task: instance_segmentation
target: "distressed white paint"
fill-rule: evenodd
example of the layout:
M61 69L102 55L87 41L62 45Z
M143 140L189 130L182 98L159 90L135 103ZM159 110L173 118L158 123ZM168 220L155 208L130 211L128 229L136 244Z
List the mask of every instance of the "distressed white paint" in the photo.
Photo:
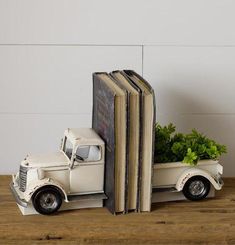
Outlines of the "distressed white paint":
M175 187L179 191L183 190L184 185L191 177L199 175L204 177L209 180L216 190L221 190L221 184L215 181L214 178L218 179L218 177L222 175L223 171L223 167L217 161L207 160L200 160L196 166L190 166L189 164L185 164L180 162L168 163L156 164L154 165L153 184L152 182L153 187Z
M61 207L60 210L61 211L78 209L89 208L96 208L103 207L103 200L102 200L96 199L98 200L82 200L74 202L68 202L70 203L64 202L63 202ZM19 205L17 205L19 209L23 215L32 215L39 214L34 208L32 204L33 203L29 203L29 205L25 208Z
M27 168L27 180L25 184L25 190L23 193L20 189L21 172L19 172L13 176L12 188L14 188L15 195L27 202L27 206L32 201L32 197L38 190L44 186L53 186L60 190L64 195L64 200L62 201L68 202L68 195L74 195L98 193L104 192L103 186L104 184L104 161L105 157L104 152L104 141L91 129L89 128L85 129L69 129L65 131L66 140L63 141L60 152L49 156L28 156L22 161L21 165L23 168ZM79 161L78 163L74 156L77 146L97 145L98 144L102 153L99 161L91 161L88 163L85 161ZM72 142L73 147L72 151L71 158L67 156L65 144L68 141ZM25 208L20 208L23 214L29 213L27 210L33 211L31 205ZM89 200L87 200L87 208L91 205ZM69 209L73 206L65 206L65 209ZM79 208L79 202L78 200L76 207Z
M152 203L166 202L173 201L186 200L186 199L183 193L181 192L157 192L152 194ZM215 190L213 187L214 186L211 186L210 191L207 197L205 198L212 198L216 195Z

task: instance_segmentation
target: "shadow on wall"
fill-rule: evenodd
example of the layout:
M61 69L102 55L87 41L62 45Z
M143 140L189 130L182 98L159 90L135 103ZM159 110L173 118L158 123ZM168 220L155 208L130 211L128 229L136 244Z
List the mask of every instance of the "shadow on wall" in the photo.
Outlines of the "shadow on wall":
M228 177L231 176L235 176L235 165L234 161L235 157L235 114L230 114L216 113L216 109L210 101L209 98L206 104L201 102L201 101L191 97L185 93L181 93L180 89L175 90L169 88L164 90L164 94L161 94L161 90L156 86L154 86L155 93L156 97L156 116L157 120L161 125L165 125L171 122L175 125L178 132L188 133L194 128L200 132L215 140L219 143L227 145L227 154L222 155L220 159L224 167L224 176Z

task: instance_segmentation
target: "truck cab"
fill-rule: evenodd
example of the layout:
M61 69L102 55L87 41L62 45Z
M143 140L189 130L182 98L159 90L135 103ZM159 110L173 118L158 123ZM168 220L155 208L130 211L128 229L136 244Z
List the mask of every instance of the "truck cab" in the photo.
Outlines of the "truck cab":
M14 176L11 185L11 189L19 206L26 207L31 202L36 211L42 214L50 214L56 212L60 207L63 201L68 202L79 200L93 199L106 199L104 192L104 175L105 153L105 146L104 142L94 130L89 128L81 128L77 129L67 129L65 131L60 150L56 153L43 155L28 155L21 163L19 172Z

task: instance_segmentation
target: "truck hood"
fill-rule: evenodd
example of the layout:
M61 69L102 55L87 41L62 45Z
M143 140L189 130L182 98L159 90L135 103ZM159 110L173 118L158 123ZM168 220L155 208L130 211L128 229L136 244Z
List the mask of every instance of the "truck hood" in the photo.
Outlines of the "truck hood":
M22 163L23 165L27 165L29 167L54 167L65 166L69 164L69 160L65 155L65 154L61 152L57 152L57 153L48 154L38 155L28 155Z

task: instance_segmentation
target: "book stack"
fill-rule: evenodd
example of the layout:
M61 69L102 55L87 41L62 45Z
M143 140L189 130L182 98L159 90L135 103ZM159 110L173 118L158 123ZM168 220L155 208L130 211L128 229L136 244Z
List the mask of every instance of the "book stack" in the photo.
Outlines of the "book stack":
M151 211L152 181L154 139L155 135L154 131L155 119L155 98L153 88L140 75L133 71L129 70L123 71L114 71L110 73L101 72L93 74L93 112L92 127L102 138L105 142L106 146L105 159L105 171L104 190L108 198L104 204L113 214L120 213L126 213L130 211Z

